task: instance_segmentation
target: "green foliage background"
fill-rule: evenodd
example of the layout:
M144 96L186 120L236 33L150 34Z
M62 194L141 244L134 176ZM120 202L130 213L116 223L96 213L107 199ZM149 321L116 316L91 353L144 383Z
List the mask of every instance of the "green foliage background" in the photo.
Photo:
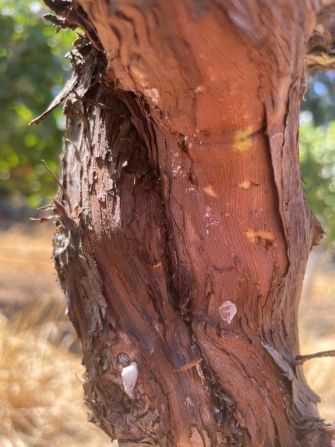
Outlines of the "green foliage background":
M18 195L25 198L29 205L34 207L48 201L55 193L57 185L41 161L43 158L55 173L58 169L58 158L61 150L63 122L62 112L59 108L38 126L28 127L29 121L41 113L61 88L69 74L69 66L64 56L70 48L76 36L74 32L64 30L58 34L51 25L42 20L43 6L42 1L30 0L0 0L0 105L0 196ZM335 241L335 73L330 72L316 75L310 82L305 101L302 105L303 112L301 116L300 137L301 163L303 182L308 202L326 229L328 243Z
M335 120L325 125L319 126L315 126L310 114L307 118L302 114L300 130L300 143L301 165L303 184L307 200L314 213L320 220L323 227L326 232L325 239L325 243L328 244L335 241L335 140Z
M0 105L0 192L2 196L15 192L25 196L30 206L37 206L54 194L56 188L55 181L40 160L45 159L49 167L56 172L58 168L58 158L61 148L63 121L61 109L55 112L38 126L28 127L29 121L41 113L60 89L68 75L69 65L64 57L65 53L70 49L76 33L68 31L56 33L54 28L44 21L41 17L43 13L42 2L27 0L0 0Z
M324 244L335 246L335 71L319 72L310 79L308 90L305 99L302 103L302 110L300 122L300 155L303 184L307 200L312 210L320 220L323 227L326 232Z

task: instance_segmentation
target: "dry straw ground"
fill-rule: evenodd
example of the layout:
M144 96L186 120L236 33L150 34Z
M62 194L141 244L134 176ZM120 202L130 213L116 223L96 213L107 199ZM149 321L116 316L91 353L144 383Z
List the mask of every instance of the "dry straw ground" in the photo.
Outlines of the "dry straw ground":
M83 370L74 333L64 313L65 308L64 299L56 280L51 257L51 227L35 225L16 226L6 231L0 231L1 248L0 255L0 447L104 447L111 444L105 435L87 421L87 411L82 400L82 384ZM301 308L300 326L302 354L335 348L335 326L333 317L335 309L335 271L327 253L319 252L314 255L310 272L307 278L303 302ZM322 416L331 422L335 417L335 358L309 360L305 365L308 381L322 397L320 408Z
M84 371L81 365L74 333L65 313L65 302L56 280L51 257L51 228L34 226L29 229L17 227L5 232L0 232L1 247L0 258L0 357L0 447L100 447L111 446L109 439L96 427L87 421L87 410L83 401L81 383Z

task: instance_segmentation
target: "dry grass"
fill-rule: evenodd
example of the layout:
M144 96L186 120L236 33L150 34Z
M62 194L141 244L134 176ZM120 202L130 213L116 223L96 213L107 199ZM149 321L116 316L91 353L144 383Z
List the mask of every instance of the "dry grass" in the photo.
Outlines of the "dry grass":
M86 422L86 410L83 405L81 385L79 379L83 372L77 356L70 353L61 346L55 346L49 338L53 338L58 330L56 325L50 322L35 328L24 329L14 326L3 317L0 322L0 443L2 447L22 446L41 447L48 446L58 447L71 446L103 446L108 444L107 440L93 427Z
M79 355L72 352L78 349L72 327L64 315L64 298L57 283L51 259L51 227L36 225L32 228L17 227L5 232L1 232L0 273L0 320L0 447L104 447L111 444L108 439L98 428L87 422L87 411L82 400L82 386L80 382L83 372ZM327 254L323 254L317 259L313 282L306 281L305 296L301 307L300 318L301 350L303 354L335 348L335 330L333 318L335 311L335 275ZM306 361L305 368L309 383L322 398L320 409L322 416L330 421L335 420L335 359L325 359Z
M334 253L317 251L311 255L310 266L305 282L305 287L303 297L300 308L300 329L301 351L305 354L335 349L335 266L331 259ZM308 382L313 390L317 392L322 400L319 406L319 410L322 417L331 422L335 422L335 358L325 358L312 359L305 363L304 368Z
M70 352L69 348L76 348L75 336L72 327L64 316L65 306L61 291L56 283L52 270L50 238L50 230L46 229L33 235L19 229L1 235L2 247L0 258L1 281L0 294L2 309L6 314L0 313L0 447L100 447L111 446L109 439L96 427L87 421L87 410L83 402L81 378L83 373L79 355Z

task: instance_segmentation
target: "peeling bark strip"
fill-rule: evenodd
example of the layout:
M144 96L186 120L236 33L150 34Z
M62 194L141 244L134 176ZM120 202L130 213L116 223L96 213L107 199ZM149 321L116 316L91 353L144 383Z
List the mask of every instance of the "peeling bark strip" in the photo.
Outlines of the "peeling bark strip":
M304 62L308 40L316 20L316 1L274 1L137 0L47 1L59 17L53 22L82 26L91 44L81 37L73 53L75 76L66 93L66 146L63 157L63 187L55 204L60 223L55 238L55 259L60 279L68 298L69 314L81 341L87 374L85 393L94 421L123 445L187 447L231 446L256 447L331 446L332 432L321 422L316 409L317 397L307 386L298 363L297 310L308 253L321 232L304 201L300 178L297 143L299 104L303 88Z

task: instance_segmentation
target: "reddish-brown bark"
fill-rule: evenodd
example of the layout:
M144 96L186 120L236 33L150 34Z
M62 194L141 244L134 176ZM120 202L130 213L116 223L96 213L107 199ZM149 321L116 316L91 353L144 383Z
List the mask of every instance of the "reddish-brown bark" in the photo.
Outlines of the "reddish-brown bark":
M319 418L316 408L317 396L306 386L297 357L299 353L297 334L297 310L307 257L312 245L318 242L320 229L304 201L300 178L297 141L299 105L304 85L305 53L320 5L311 1L279 1L132 0L126 1L82 0L49 4L70 24L84 27L91 42L79 41L75 55L76 72L66 105L67 141L63 159L63 191L55 204L61 222L55 238L55 259L61 281L68 298L70 315L82 344L87 376L84 390L95 419L107 433L128 445L195 446L331 446L331 434ZM131 362L139 368L133 393L126 394L121 373Z

